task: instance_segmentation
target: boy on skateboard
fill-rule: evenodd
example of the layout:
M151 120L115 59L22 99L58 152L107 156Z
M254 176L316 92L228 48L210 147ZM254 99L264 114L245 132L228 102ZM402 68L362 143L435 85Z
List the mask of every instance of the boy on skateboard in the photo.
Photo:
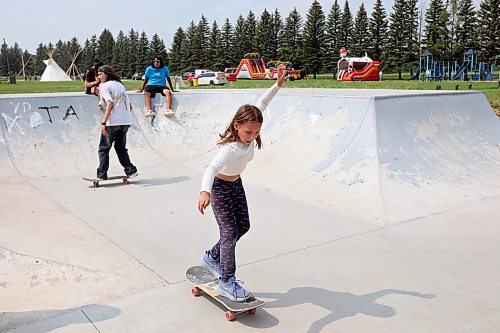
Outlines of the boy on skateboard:
M124 168L125 174L131 178L137 176L137 168L131 163L126 146L126 140L127 132L131 124L131 113L132 107L125 88L122 84L120 78L109 65L104 65L98 68L98 74L101 84L101 94L106 103L105 113L101 125L101 134L98 152L99 156L99 166L97 170L97 178L105 181L108 177L107 173L109 166L109 152L113 144L120 163Z
M235 301L242 302L251 294L241 286L235 275L236 267L235 252L236 242L250 229L250 223L245 193L240 175L254 156L254 147L261 148L262 144L260 133L263 121L262 113L283 84L286 76L286 68L283 64L278 69L278 78L276 83L264 93L255 106L247 104L240 107L218 141L219 151L207 168L203 177L198 205L201 215L210 203L219 227L220 239L211 249L206 251L201 261L201 265L219 278L217 290L220 295Z

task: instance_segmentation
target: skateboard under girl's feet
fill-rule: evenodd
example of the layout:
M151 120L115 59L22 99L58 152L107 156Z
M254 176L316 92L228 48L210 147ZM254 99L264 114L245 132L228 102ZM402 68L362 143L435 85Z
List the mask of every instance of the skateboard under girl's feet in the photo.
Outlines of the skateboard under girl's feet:
M130 177L126 175L123 175L119 176L113 176L106 178L108 179L90 178L81 178L84 180L92 182L94 187L96 187L96 188L100 186L100 182L104 182L112 180L122 179L122 182L125 184L129 184L129 179L133 178L135 177Z
M236 315L247 312L250 314L254 314L257 308L264 305L266 303L257 299L252 295L244 302L237 302L225 297L220 296L216 289L218 285L218 277L214 276L212 273L200 266L193 266L188 269L186 273L186 278L196 286L192 288L191 292L193 296L200 296L203 292L224 306L227 310L225 314L227 320L230 321L234 320Z

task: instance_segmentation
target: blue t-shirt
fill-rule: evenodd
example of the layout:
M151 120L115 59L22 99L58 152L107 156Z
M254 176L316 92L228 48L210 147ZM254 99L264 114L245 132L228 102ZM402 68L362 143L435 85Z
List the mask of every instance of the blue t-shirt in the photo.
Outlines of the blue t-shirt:
M152 66L148 66L145 73L145 78L148 78L148 82L147 85L152 85L165 86L167 85L166 78L170 77L171 76L169 70L167 66L161 67L163 68L157 68Z

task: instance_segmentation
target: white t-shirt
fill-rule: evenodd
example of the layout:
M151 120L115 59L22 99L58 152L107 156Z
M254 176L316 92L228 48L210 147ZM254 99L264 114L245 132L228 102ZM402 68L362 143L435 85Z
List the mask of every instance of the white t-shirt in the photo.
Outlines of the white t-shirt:
M253 159L255 143L247 144L239 142L231 142L220 146L218 152L205 171L202 181L201 190L210 193L216 174L218 173L229 176L233 176L241 174L244 170L249 162ZM268 89L255 105L262 113L266 108L280 88L276 82L272 87Z
M110 101L114 104L109 118L106 124L108 126L127 125L131 125L131 104L126 91L125 87L120 82L112 80L113 81L107 81L100 86L100 92L102 96L106 102Z

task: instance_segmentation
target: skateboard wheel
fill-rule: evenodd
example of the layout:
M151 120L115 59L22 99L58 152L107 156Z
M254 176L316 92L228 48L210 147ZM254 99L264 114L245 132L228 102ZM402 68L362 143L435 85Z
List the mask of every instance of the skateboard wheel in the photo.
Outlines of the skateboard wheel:
M226 311L225 315L227 320L229 321L233 321L235 318L235 314L231 311Z
M123 181L124 184L129 184L129 180L126 178L124 178Z
M248 313L251 314L255 314L257 309L255 308L248 310Z
M97 182L93 182L94 187L97 187L95 188L99 187L99 182L95 181Z
M195 287L193 287L191 291L192 295L196 297L197 297L201 295L201 290L199 288Z

